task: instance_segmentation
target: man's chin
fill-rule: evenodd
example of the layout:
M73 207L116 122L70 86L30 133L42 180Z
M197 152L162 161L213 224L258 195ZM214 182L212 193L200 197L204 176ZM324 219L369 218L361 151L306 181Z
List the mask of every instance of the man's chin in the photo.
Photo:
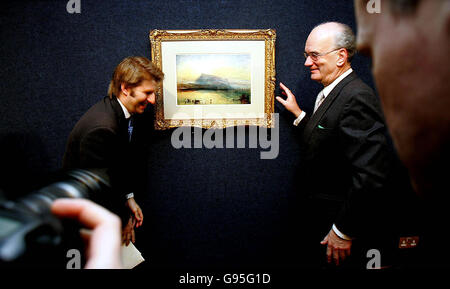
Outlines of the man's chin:
M318 75L313 73L311 75L311 80L318 81L316 82L321 82L322 78Z
M147 106L139 106L136 110L137 113L140 114L141 114L145 111L146 107Z

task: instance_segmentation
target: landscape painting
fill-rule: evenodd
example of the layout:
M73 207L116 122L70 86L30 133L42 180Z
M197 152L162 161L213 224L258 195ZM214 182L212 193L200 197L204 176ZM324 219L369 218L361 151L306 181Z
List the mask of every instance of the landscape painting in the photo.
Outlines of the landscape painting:
M251 54L180 54L176 56L177 96L177 105L218 105L241 104L251 104Z
M276 31L272 29L211 29L189 30L161 30L155 29L150 31L152 62L164 72L164 80L156 86L154 111L155 115L154 125L156 130L164 130L179 127L200 127L205 129L214 128L220 129L237 126L259 126L271 128L275 127L274 109L275 73L275 51Z

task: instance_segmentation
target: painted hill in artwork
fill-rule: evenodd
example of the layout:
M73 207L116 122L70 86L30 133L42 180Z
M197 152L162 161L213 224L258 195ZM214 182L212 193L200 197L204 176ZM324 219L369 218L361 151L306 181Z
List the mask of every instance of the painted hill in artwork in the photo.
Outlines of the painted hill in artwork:
M222 78L217 76L205 74L202 74L194 83L200 86L208 88L206 89L216 90L233 89L230 84L228 80L226 78Z
M250 83L243 81L230 81L229 79L207 74L202 74L194 82L184 83L178 83L177 90L227 90L246 89L250 89Z

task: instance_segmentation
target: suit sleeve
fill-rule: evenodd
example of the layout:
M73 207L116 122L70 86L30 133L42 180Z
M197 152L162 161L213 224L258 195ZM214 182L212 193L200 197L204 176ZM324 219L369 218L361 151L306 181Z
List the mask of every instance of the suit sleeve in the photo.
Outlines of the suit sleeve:
M351 168L351 188L334 224L341 232L352 237L358 237L367 227L371 222L368 221L370 217L379 213L374 205L378 203L379 199L382 194L391 162L391 156L388 147L386 130L383 117L375 95L369 91L359 93L352 97L345 107L340 119L340 126L339 139L341 147L343 148L345 157Z
M290 120L291 124L297 128L295 129L298 133L302 133L311 116L310 115L310 114L305 112L305 115L299 123L295 126L294 122L296 119L295 117L291 117Z
M127 187L125 182L127 178L124 173L120 173L127 170L122 166L125 162L124 155L120 148L117 134L111 129L102 127L98 127L89 131L82 139L80 145L80 163L82 168L96 168L105 169L109 176L112 188L112 194L105 195L103 194L91 197L94 201L106 207L120 216L124 215L126 211L124 206L125 200L125 196L127 192Z
M113 154L116 149L115 145L117 142L117 136L114 131L106 128L99 127L91 130L83 137L80 143L80 163L81 167L86 168L110 168L113 164L114 155Z

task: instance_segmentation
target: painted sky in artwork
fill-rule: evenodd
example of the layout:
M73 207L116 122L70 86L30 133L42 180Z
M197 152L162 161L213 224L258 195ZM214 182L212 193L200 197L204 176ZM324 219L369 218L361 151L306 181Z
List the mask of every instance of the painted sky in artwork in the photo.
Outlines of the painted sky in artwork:
M221 78L225 78L231 80L237 80L250 82L251 78L251 58L250 54L182 54L176 56L177 74L177 82L180 83L193 82L199 78L202 74L213 75Z

